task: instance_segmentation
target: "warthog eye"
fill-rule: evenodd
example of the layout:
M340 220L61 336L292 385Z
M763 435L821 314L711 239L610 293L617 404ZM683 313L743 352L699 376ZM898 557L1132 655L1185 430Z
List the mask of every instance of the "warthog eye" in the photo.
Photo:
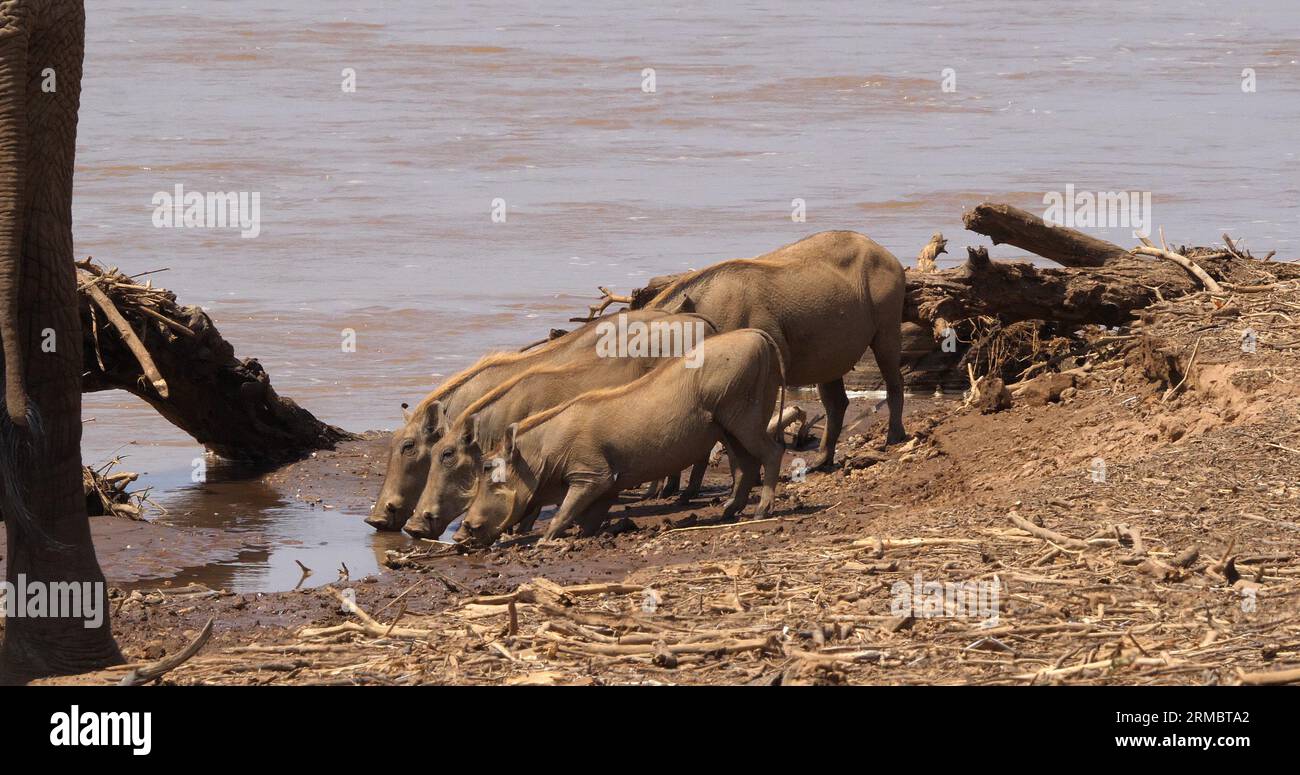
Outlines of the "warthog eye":
M415 444L414 440L406 440L401 446L400 450L403 455L412 455L415 449Z
M440 460L443 465L447 467L451 467L455 458L455 452L451 449L445 449L440 456Z

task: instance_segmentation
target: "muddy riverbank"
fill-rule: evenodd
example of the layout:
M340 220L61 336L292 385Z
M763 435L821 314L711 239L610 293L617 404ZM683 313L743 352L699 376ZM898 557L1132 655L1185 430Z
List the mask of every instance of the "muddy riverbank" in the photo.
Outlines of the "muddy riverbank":
M464 556L431 542L385 554L382 571L341 580L338 567L313 567L313 579L332 583L294 592L234 594L196 587L133 591L119 597L115 629L130 661L148 661L181 649L211 617L215 633L204 651L164 679L179 683L932 683L1252 683L1300 665L1300 526L1294 516L1300 501L1300 338L1281 310L1300 301L1293 279L1283 293L1235 298L1228 313L1203 294L1158 305L1141 331L1185 367L1188 377L1175 387L1158 382L1137 344L1099 352L1064 390L1045 379L1017 390L1010 408L986 413L957 399L940 400L907 418L913 440L881 452L883 420L860 398L838 470L783 484L773 519L718 524L723 471L712 470L704 495L694 503L624 501L602 535L539 546L535 534ZM267 480L277 489L330 506L331 518L354 519L378 488L384 439L375 435L287 467ZM953 610L951 597L936 609L900 608L899 591L915 587L921 604L927 583L948 591L972 581L998 591L993 612ZM353 590L360 613L345 613L331 590ZM1253 321L1259 346L1244 352L1238 328ZM104 682L121 676L117 670L64 681Z

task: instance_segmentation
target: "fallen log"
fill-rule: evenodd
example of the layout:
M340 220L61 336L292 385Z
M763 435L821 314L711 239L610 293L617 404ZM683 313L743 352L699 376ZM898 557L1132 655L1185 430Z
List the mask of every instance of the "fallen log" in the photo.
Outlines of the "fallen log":
M1012 244L1067 267L1099 267L1111 262L1123 262L1130 257L1128 251L1117 245L1062 226L1048 225L1042 218L1010 205L985 202L963 215L963 223L967 229L990 237L994 244Z
M288 461L355 436L319 420L291 400L276 393L267 374L256 359L236 359L233 346L224 339L208 315L199 306L180 306L173 292L136 282L116 269L86 261L77 263L84 343L83 392L122 389L143 399L173 424L220 457L262 464ZM107 317L112 326L100 326L101 315Z
M940 385L952 389L966 388L965 364L974 362L983 375L990 364L1022 369L1027 365L1017 359L981 357L980 347L1005 343L999 334L1017 324L1033 323L1040 336L1070 338L1075 330L1089 325L1128 326L1137 312L1159 301L1199 291L1206 281L1169 257L1149 258L1070 229L1048 225L1035 215L1004 204L982 203L964 217L967 227L1001 242L1017 245L1063 265L1059 267L1036 266L1028 261L992 261L985 247L968 247L968 260L958 267L930 272L908 271L903 321L904 381L916 390ZM642 308L680 274L654 277L643 286L622 297L602 288L602 308L622 301L632 309ZM1214 276L1225 277L1228 269L1244 260L1220 251L1180 251L1210 279L1209 287L1216 287ZM872 357L868 353L844 379L851 389L877 389L884 386ZM1019 379L1019 373L1002 373L1002 379ZM1064 361L1058 352L1053 363Z

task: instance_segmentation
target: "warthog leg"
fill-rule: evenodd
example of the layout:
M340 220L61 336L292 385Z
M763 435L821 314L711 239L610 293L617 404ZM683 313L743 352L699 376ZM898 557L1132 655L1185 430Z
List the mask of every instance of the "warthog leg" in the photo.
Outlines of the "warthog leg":
M618 502L618 491L615 490L592 504L577 520L579 527L579 535L584 537L596 534L607 519L609 509Z
M724 441L731 464L733 475L733 487L731 497L724 503L723 520L730 520L747 505L748 497L750 491L759 478L759 459L753 455L734 437L729 433L724 435Z
M812 469L829 468L833 465L836 444L843 426L843 419L849 403L842 378L834 381L818 385L818 393L826 413L826 429L820 444L818 453L813 462ZM899 393L899 407L901 413L901 389Z
M682 491L679 496L679 500L684 502L690 500L698 495L701 489L703 480L707 471L708 465L708 458L692 466L690 477L686 489Z
M670 496L672 492L676 492L678 483L672 476L664 479L658 479L651 482L647 485L647 489L642 497L647 500Z
M535 506L517 523L508 529L509 532L516 535L523 535L532 531L535 522L541 512L541 508Z
M758 465L761 460L764 475L761 498L755 513L756 518L765 518L772 507L775 495L775 488L780 476L780 467L784 451L784 445L778 442L770 432L762 430L754 426L741 424L732 435L733 443L740 447L747 458L742 464L742 475L749 479L742 490L738 490L741 506L748 495L749 490L758 479Z
M549 541L555 538L580 516L585 514L596 502L606 497L615 486L612 479L576 482L570 485L559 509L552 518L542 540Z
M904 399L903 394L903 382L900 365L901 357L901 337L888 335L882 330L877 333L871 346L875 360L885 382L889 415L889 421L886 445L904 441L906 434L902 420Z

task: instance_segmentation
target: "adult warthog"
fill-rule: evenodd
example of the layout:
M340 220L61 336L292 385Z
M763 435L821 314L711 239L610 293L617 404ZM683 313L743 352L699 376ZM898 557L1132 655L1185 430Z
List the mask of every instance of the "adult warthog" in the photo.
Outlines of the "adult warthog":
M629 353L639 354L638 343L657 351L665 343L661 340L637 339L635 331L628 333L628 328L645 327L655 321L687 319L662 310L638 310L607 315L535 348L522 352L501 352L488 354L471 366L447 379L406 415L404 426L393 436L382 486L367 523L380 530L401 530L411 517L429 475L434 447L447 433L453 420L469 406L499 385L533 368L570 368L576 373L586 370L600 352L609 361L629 361ZM702 321L701 316L690 316L690 321Z
M843 379L870 346L885 383L889 413L887 444L904 440L903 387L900 367L902 314L906 291L903 267L890 252L862 234L848 231L821 232L756 258L725 261L675 278L644 305L649 308L702 313L723 332L748 327L763 329L777 342L785 363L787 385L816 385L826 412L826 428L813 468L832 465L848 402Z
M711 337L703 342L699 369L686 369L681 359L664 363L642 378L622 387L593 391L508 427L505 442L491 454L456 539L474 545L489 545L505 530L545 504L561 503L544 536L551 540L577 519L584 535L596 531L621 490L672 474L707 456L714 444L722 440L728 451L735 476L731 497L724 506L724 518L730 518L742 509L763 465L764 481L756 516L764 516L772 506L783 447L767 430L783 375L780 351L772 337L762 330L744 329Z
M589 391L628 384L650 372L666 358L685 356L690 349L703 355L695 346L714 333L713 325L701 316L692 314L658 314L647 317L634 312L606 317L614 337L598 340L597 346L577 354L562 364L534 366L496 386L460 413L448 430L432 447L430 470L415 510L403 529L418 537L436 538L466 509L483 468L483 449L491 449L502 441L507 427L532 415L556 406ZM697 490L705 468L698 465L687 492ZM521 530L530 529L536 510L518 524Z

